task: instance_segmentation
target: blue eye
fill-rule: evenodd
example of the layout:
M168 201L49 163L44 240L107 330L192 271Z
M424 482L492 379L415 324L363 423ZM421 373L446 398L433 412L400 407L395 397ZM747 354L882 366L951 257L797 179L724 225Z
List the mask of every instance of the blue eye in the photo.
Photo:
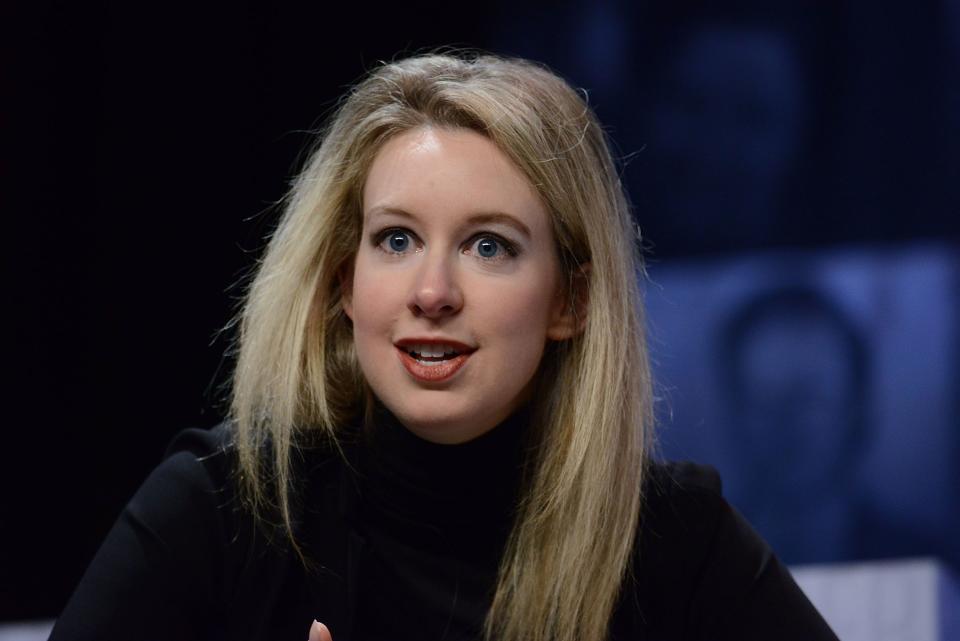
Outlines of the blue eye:
M500 249L500 245L497 240L489 237L478 239L476 246L478 256L485 258L492 258L496 256Z
M395 231L390 233L387 239L390 250L394 252L401 253L407 250L410 244L410 238L407 233L399 231Z

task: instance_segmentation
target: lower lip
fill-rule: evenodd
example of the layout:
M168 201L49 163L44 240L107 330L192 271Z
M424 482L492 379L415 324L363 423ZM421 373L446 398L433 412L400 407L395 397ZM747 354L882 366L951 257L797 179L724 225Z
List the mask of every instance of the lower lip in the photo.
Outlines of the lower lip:
M424 382L441 382L449 379L455 375L466 362L471 353L465 353L449 359L438 362L434 365L425 365L413 357L403 349L398 348L399 357L405 368L416 380Z

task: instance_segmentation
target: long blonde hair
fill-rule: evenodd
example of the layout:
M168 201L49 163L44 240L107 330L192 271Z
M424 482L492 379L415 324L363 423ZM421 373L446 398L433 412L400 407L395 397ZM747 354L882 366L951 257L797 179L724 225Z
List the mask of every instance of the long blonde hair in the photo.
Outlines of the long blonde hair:
M322 433L334 441L370 398L353 349L351 326L341 306L339 273L354 257L360 241L363 183L374 156L385 141L401 132L425 126L473 129L492 140L530 180L548 209L563 271L573 298L586 279L589 302L583 333L546 351L534 408L532 470L501 562L495 594L485 623L486 638L507 641L599 641L604 638L632 555L639 519L642 483L651 437L651 391L637 279L642 269L632 217L604 133L584 99L562 79L535 63L486 55L431 55L413 57L380 66L346 96L320 137L320 143L292 188L282 217L253 280L240 319L238 361L233 382L231 407L242 492L256 516L275 509L293 545L294 460L301 435Z

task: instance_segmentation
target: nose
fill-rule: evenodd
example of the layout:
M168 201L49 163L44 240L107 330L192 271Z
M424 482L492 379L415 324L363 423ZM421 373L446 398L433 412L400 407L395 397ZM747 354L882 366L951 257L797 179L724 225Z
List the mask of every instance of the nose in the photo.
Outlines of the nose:
M455 269L448 258L440 254L433 256L426 255L419 267L407 305L414 315L435 319L455 314L463 307L463 296Z

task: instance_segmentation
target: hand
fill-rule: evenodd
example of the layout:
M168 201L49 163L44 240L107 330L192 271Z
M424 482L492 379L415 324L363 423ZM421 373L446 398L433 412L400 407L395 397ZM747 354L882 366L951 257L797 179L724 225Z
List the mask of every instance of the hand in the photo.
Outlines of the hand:
M332 641L332 637L327 627L323 624L315 620L314 620L310 628L309 633L308 641Z

